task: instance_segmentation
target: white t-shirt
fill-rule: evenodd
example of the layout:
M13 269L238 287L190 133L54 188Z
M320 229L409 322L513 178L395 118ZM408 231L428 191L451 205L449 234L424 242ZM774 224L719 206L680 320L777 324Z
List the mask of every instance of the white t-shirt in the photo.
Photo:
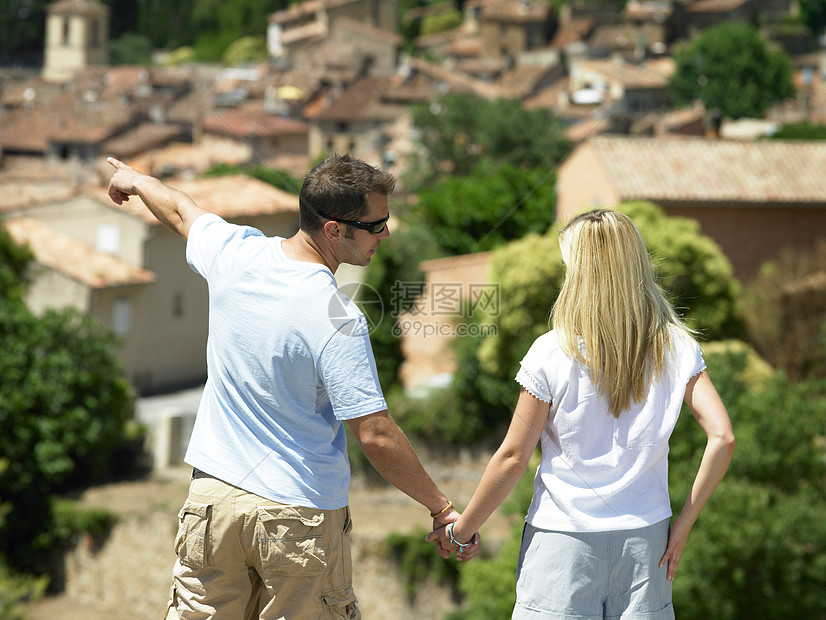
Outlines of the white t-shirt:
M541 436L542 458L535 477L533 498L527 517L529 523L540 529L581 532L635 529L651 525L671 516L668 488L668 442L679 415L688 381L706 367L699 346L676 327L671 327L673 353L661 376L649 386L645 400L614 417L605 398L600 396L585 367L575 362L561 349L555 331L548 332L536 340L522 361L516 379L532 395L551 404L549 419Z
M287 259L281 248L282 237L267 237L254 228L232 225L213 214L204 214L192 224L187 243L187 259L191 267L209 282L209 335L207 345L208 378L185 459L188 464L230 484L278 502L333 510L347 505L350 472L343 421L387 409L378 380L365 317L338 289L332 273L322 265Z

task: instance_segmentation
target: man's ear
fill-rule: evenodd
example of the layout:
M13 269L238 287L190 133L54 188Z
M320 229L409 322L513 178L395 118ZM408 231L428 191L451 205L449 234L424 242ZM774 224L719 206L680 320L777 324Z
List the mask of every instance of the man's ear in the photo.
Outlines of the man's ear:
M335 242L340 241L340 228L338 223L331 221L325 222L323 229L325 237L328 241Z

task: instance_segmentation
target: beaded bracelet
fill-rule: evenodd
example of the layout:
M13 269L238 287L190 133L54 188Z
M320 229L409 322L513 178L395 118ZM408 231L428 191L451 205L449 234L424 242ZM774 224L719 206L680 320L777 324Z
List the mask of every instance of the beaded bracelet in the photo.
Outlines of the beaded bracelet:
M450 509L454 507L451 501L448 501L448 504L440 511L436 513L431 513L430 516L432 518L437 518L446 512Z
M469 542L465 543L461 543L457 541L454 537L453 532L453 528L456 523L450 523L447 528L447 532L452 543L458 546L460 554L467 548L473 545L476 535L474 535Z

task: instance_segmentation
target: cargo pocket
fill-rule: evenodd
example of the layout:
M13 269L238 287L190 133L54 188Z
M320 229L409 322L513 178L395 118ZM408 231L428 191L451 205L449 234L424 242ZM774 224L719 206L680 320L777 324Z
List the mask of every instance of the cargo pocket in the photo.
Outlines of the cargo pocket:
M325 591L320 596L325 614L324 618L338 620L344 619L349 620L360 620L361 614L357 604L357 600L353 588L340 588L338 589Z
M208 567L211 560L208 539L212 508L211 504L202 504L191 502L187 500L179 513L179 527L175 542L175 552L182 564L191 568L203 568Z
M327 565L321 526L324 520L324 515L321 511L307 508L259 506L256 526L259 548L263 569L267 574L312 575L317 575L325 571Z

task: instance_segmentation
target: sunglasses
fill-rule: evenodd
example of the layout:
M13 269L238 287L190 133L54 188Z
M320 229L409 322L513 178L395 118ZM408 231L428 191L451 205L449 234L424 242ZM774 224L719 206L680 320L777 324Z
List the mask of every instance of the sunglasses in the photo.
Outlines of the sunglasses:
M389 214L382 219L370 222L365 222L341 219L332 217L319 213L318 215L326 219L367 231L372 234L379 234L384 231L390 216Z

